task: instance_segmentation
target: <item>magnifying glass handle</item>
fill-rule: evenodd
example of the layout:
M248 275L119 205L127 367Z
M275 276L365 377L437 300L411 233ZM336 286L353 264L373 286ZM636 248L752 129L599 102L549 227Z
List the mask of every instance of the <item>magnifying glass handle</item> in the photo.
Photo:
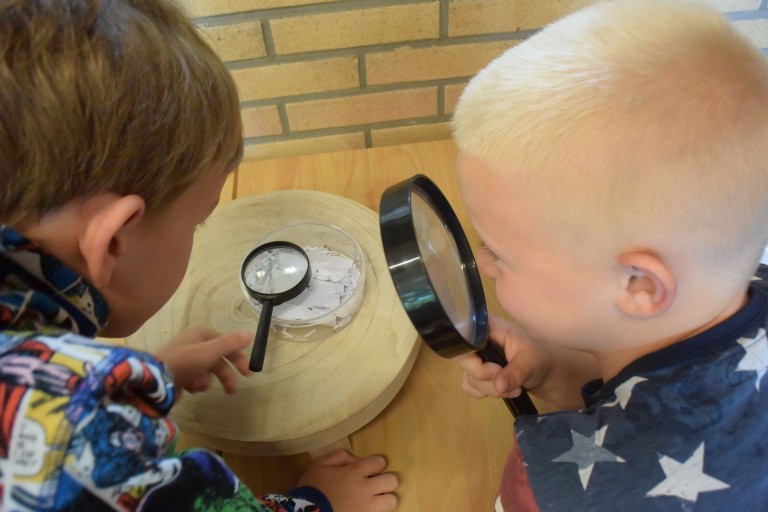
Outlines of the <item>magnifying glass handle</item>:
M262 304L259 322L254 339L253 349L249 363L249 369L254 372L260 372L263 367L272 315L273 303L271 300L264 300Z
M515 418L525 415L537 415L538 411L524 388L520 395L514 398L503 398L506 405ZM502 367L507 366L507 361L502 349L495 342L488 340L483 349L477 352L483 362L494 362Z

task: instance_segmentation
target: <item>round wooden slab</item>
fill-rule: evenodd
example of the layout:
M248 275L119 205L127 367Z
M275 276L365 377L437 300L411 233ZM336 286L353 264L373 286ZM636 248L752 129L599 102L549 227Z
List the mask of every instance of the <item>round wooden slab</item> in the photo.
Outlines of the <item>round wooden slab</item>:
M197 233L188 270L183 283L169 302L136 333L127 339L128 346L151 352L189 325L204 325L223 332L247 329L256 331L257 319L246 302L239 285L239 268L244 256L264 234L286 223L303 220L310 220L336 225L351 235L365 252L368 262L363 306L353 321L339 332L321 341L287 341L270 336L263 372L240 378L235 395L227 395L217 382L206 393L186 394L173 410L173 416L182 429L200 435L211 447L227 451L258 455L281 455L316 450L344 438L359 429L381 412L397 393L414 363L419 346L417 334L400 303L389 275L379 236L378 215L363 205L335 195L314 191L292 190L242 198L220 206Z

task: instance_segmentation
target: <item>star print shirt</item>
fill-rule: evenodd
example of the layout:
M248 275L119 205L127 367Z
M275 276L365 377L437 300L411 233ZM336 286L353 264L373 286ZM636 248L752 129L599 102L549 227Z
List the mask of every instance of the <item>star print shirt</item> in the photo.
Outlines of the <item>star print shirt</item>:
M100 293L71 270L8 227L0 226L0 453L0 510L19 511L33 510L82 511L109 510L136 511L234 511L331 512L330 504L320 491L305 486L287 494L256 498L215 454L199 449L174 454L177 427L167 416L174 401L174 381L163 365L148 354L91 340L106 323L109 313Z
M768 371L768 282L764 281L768 269L762 265L757 278L751 283L747 305L730 318L707 331L635 361L608 382L595 381L584 386L585 410L565 411L534 417L520 417L516 423L519 450L515 449L506 465L498 510L513 512L532 510L553 511L745 511L768 510L768 392L765 376Z

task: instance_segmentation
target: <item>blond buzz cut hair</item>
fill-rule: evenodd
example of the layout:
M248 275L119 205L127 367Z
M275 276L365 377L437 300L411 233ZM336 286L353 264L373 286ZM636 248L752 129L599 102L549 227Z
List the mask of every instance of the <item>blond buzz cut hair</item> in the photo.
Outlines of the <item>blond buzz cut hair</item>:
M729 278L751 275L768 240L768 60L718 12L701 4L668 0L618 0L597 3L559 20L497 58L471 80L459 100L453 119L454 137L461 152L481 159L503 180L532 197L540 205L541 227L576 255L589 257L603 251L643 248L687 252L702 270L718 271Z
M199 178L216 168L234 167L241 159L243 144L239 102L235 84L223 63L203 40L194 25L171 0L10 0L0 3L0 163L3 185L0 195L0 223L7 224L38 219L72 201L105 192L140 195L145 200L148 213L161 210Z

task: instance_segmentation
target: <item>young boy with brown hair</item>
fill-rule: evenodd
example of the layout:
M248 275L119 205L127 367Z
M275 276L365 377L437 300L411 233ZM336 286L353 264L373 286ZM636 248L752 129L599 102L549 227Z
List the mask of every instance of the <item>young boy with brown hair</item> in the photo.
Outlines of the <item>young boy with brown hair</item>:
M3 186L0 192L0 468L0 507L6 510L178 510L393 511L398 478L383 471L386 464L382 456L359 458L340 450L314 463L291 493L256 499L217 456L200 449L173 455L176 427L166 416L182 389L195 391L207 388L214 374L231 393L237 385L233 369L247 375L247 361L241 351L251 341L248 333L221 334L193 327L153 355L94 341L93 336L120 337L130 334L161 307L177 288L187 268L194 230L215 208L226 177L239 163L243 145L237 91L225 67L174 4L165 0L9 0L0 4L0 164Z
M768 371L768 285L763 266L753 278L768 236L768 61L716 11L696 3L657 0L620 0L598 3L554 23L489 64L468 85L455 111L454 132L459 149L458 172L463 198L484 246L478 256L480 270L494 280L500 305L515 321L493 319L490 336L504 348L509 366L482 364L476 355L463 356L464 390L475 396L515 396L524 388L564 410L516 420L518 444L507 462L497 511L554 510L765 510L768 493L768 392L765 376Z

